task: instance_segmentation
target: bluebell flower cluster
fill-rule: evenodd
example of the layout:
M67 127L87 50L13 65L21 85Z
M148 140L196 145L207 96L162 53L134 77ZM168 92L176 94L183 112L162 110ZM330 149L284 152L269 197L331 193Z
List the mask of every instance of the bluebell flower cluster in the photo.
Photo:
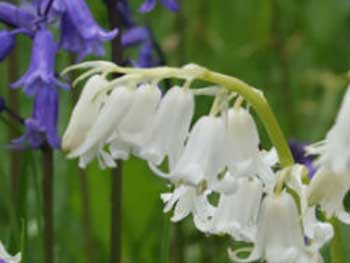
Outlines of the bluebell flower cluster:
M55 60L58 50L63 49L77 54L78 60L82 60L88 55L103 56L105 51L103 43L112 39L118 34L118 30L106 31L97 24L85 0L34 0L18 6L4 2L0 2L0 22L8 26L9 30L0 30L0 63L10 54L16 43L16 36L22 33L32 39L31 58L27 72L17 81L10 86L14 88L23 87L25 93L29 96L34 97L34 104L32 113L30 118L26 119L25 124L26 131L23 136L12 142L16 147L21 148L29 145L34 148L41 148L46 142L55 149L60 148L61 143L57 131L57 123L59 102L57 86L66 89L70 87L59 81L56 76L55 69ZM58 20L60 24L60 37L58 42L55 41L53 32L49 28Z

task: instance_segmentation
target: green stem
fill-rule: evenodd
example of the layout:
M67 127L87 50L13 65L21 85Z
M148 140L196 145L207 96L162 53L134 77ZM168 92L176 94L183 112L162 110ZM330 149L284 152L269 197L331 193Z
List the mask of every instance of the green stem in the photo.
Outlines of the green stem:
M223 74L205 70L203 74L198 78L200 79L222 85L223 86L231 91L236 92L243 97L250 103L257 113L259 117L262 121L265 128L271 140L277 151L279 157L280 163L282 167L286 167L290 166L294 164L294 160L290 150L288 144L280 127L277 120L274 115L268 103L263 95L255 89L250 86L244 82L238 79Z
M54 171L53 154L53 150L47 145L45 145L42 150L43 158L42 164L43 172L43 206L44 228L44 263L54 263L54 212L53 207L54 209Z
M342 243L340 224L338 220L333 218L331 221L332 224L334 228L334 237L331 243L331 257L332 263L342 263L346 262L344 257L343 242Z
M171 236L171 231L172 229L168 215L164 214L163 217L163 221L162 240L160 252L160 255L161 263L168 263L169 261L169 252Z

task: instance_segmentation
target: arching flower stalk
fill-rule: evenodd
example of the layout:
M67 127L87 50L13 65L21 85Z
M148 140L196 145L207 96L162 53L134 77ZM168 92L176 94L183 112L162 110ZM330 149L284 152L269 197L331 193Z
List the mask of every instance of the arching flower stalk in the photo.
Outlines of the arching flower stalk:
M86 160L84 166L97 155L102 168L108 166L113 167L116 159L126 159L132 154L146 160L153 172L174 185L173 193L164 193L161 197L165 204L164 212L168 212L174 208L173 222L177 222L189 216L193 217L194 223L198 230L207 234L230 235L232 239L252 243L253 249L245 248L230 252L230 257L238 262L249 262L260 259L268 262L317 263L322 261L319 251L333 236L333 228L329 223L320 221L316 216L316 204L321 201L321 208L328 214L340 215L342 219L346 218L343 212L329 210L329 205L324 201L322 193L317 190L325 182L330 183L321 168L311 181L311 187L303 179L307 173L304 166L295 164L287 143L271 110L262 92L235 78L220 74L192 64L179 68L163 67L147 69L123 68L108 62L98 61L84 63L70 67L64 73L77 69L89 69L78 78L77 82L88 79L85 91L89 90L89 97L82 96L73 112L69 127L63 140L63 145L76 145L73 141L65 138L77 138L77 147L67 147L68 157ZM327 148L334 153L338 153L340 144L348 144L347 135L341 132L348 127L348 98L346 98L336 125L327 137L328 141L336 142ZM208 116L202 116L191 126L194 110L194 97L200 95L215 96L214 104ZM327 169L335 172L348 175L348 154L340 161L329 154L320 158L320 163L327 163ZM264 125L274 146L270 151L261 149L259 135L251 110L253 109ZM171 78L184 79L183 86L175 86L161 96L158 86L160 81ZM77 118L75 112L79 112L82 105L91 105L95 111L89 124L86 118ZM191 82L197 79L217 85L198 89L191 89ZM333 195L332 187L325 196L330 197L329 202L339 203L343 197L343 192ZM344 193L348 188L348 176L338 176L336 182L344 185ZM217 205L211 203L210 196L213 192L219 194L219 201ZM113 80L107 80L106 76L112 73L119 73L125 75ZM101 84L93 88L92 81L98 77ZM247 258L242 258L240 253L252 251ZM167 170L160 169L163 163L167 163ZM83 119L89 125L79 125ZM107 161L101 163L102 154Z

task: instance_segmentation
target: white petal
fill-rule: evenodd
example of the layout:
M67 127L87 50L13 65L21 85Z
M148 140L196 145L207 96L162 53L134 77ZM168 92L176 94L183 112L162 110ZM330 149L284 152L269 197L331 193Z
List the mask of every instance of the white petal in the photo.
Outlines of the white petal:
M213 219L212 228L210 232L215 233L223 233L230 234L233 238L237 240L251 242L255 240L256 229L258 216L260 209L260 204L263 193L263 185L258 179L240 178L237 181L237 191L233 194L229 195L221 194L218 207L215 212Z
M331 171L326 168L320 168L312 179L308 191L308 201L311 206L315 204L320 204L321 208L326 214L327 217L337 216L339 220L341 220L345 223L350 223L348 219L349 217L345 211L343 201L346 195L350 188L350 176L347 174L335 174Z
M98 150L98 145L104 145L112 134L129 109L134 97L135 91L127 87L118 87L113 90L110 95L106 98L105 103L97 117L96 121L87 134L84 143L79 147L70 153L70 157L74 157L79 156L92 149Z
M64 134L62 141L62 148L67 151L76 149L85 139L86 135L94 123L96 119L103 100L103 96L100 97L94 100L93 99L97 92L109 83L105 79L98 75L95 75L89 79L83 89L79 99L76 105L73 110L68 126Z
M132 104L130 108L117 128L118 134L120 137L120 139L133 145L138 147L143 145L147 137L146 131L150 124L152 123L156 110L161 98L161 93L158 87L153 85L145 84L136 89L135 96Z
M12 256L6 251L6 250L1 241L0 242L0 260L4 260L9 263L20 263L21 259L21 253L16 254L18 255Z
M267 195L263 200L261 213L259 221L257 236L254 249L248 259L255 258L253 259L259 258L264 259L268 262L276 262L280 263L285 262L292 263L307 262L309 256L307 255L304 243L304 238L301 226L299 223L299 217L297 207L294 200L291 195L283 191L280 195ZM237 262L250 262L245 259L244 260L240 260Z
M254 120L248 111L242 108L238 109L233 109L229 110L228 115L228 132L231 143L231 156L232 160L238 162L242 160L250 159L256 156L258 152L260 142L259 137L258 131Z
M223 171L227 165L228 161L228 147L226 133L222 119L213 117L202 117L197 121L192 130L184 151L175 167L171 172L170 176L175 180L182 180L192 185L196 185L204 179L210 183L218 179L217 177L219 173Z
M194 99L192 93L188 90L178 87L172 87L166 94L162 100L158 109L152 125L148 133L150 136L147 140L146 144L142 147L138 155L142 158L152 162L157 165L161 164L166 156L168 156L170 161L170 168L172 168L182 151L186 137L188 133L194 110Z

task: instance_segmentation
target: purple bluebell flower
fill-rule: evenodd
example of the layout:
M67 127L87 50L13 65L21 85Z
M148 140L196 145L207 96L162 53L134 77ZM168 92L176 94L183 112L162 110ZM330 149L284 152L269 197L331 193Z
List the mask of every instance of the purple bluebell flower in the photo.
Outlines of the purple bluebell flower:
M136 66L138 67L147 68L156 66L160 64L160 61L154 57L154 44L152 41L148 40L149 41L145 41L141 46L139 52L137 64Z
M79 60L82 60L86 56L90 54L94 54L98 56L104 55L104 51L103 42L112 40L117 35L118 31L117 29L108 32L104 30L97 24L84 0L77 0L73 1L69 0L63 0L65 10L62 15L61 22L61 34L60 45L65 49L79 54Z
M127 28L128 28L132 27L136 25L131 9L129 5L128 0L119 0L121 1L117 1L117 9L119 10L119 14L121 15L123 25Z
M61 86L63 88L67 88L67 86L57 80L55 76L55 57L57 50L57 46L54 40L53 34L49 30L43 29L36 32L33 42L32 49L31 59L28 71L21 77L18 81L11 85L11 87L16 88L23 86L25 91L29 96L33 96L41 89L47 86L51 86L52 84Z
M14 47L15 45L15 35L10 32L6 30L2 30L4 31L0 31L0 41L1 45L0 46L0 62L1 62L7 57Z
M51 147L56 148L60 148L60 139L57 133L58 103L58 95L57 90L54 85L50 84L42 88L36 93L35 97L34 106L32 117L26 120L25 123L26 130L24 134L19 138L12 141L13 147L20 148L29 145L35 149L40 148L47 141Z
M25 29L20 28L11 31L5 30L0 31L0 44L1 42L0 49L0 62L1 62L9 55L13 48L14 48L16 39L16 35L21 33L28 34L28 31Z
M145 0L139 9L139 12L144 13L152 11L154 9L157 0ZM177 12L179 9L179 7L176 1L177 0L160 0L161 3L168 9L173 12Z
M4 23L10 26L18 28L25 28L31 30L33 30L33 26L35 25L35 21L36 17L32 14L28 12L25 9L9 3L4 2L0 2L0 22Z
M124 32L121 38L122 45L125 47L127 47L139 44L149 39L150 37L149 31L146 27L136 26L129 29Z
M147 27L136 26L129 29L123 33L121 41L124 47L128 47L136 45L140 45L137 62L133 61L132 60L131 64L136 67L144 67L142 68L152 67L160 64L160 60L156 58L154 53L155 47L153 37L150 31Z
M314 156L308 155L307 154L305 150L305 148L307 145L308 144L298 142L298 141L294 139L290 139L289 142L289 146L291 150L293 156L296 163L302 164L306 166L308 168L309 172L309 178L311 179L314 175L316 171L316 169L314 165L313 164Z

